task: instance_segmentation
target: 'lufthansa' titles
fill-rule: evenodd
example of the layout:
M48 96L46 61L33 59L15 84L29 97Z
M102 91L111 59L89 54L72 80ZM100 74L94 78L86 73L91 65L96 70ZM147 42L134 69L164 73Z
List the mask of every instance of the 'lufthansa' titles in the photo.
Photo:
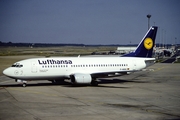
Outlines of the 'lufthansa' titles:
M52 59L49 59L45 60L38 60L38 63L42 65L51 64L72 64L72 61L70 60L56 60Z

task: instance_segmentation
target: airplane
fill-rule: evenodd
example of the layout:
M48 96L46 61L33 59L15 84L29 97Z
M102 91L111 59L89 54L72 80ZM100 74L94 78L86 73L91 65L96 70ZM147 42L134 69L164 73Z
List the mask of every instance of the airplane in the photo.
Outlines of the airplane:
M48 80L54 82L58 82L58 80L63 80L68 79L70 80L72 84L81 84L98 85L97 78L113 77L117 76L126 75L133 72L139 71L155 63L155 58L152 58L153 49L155 42L156 35L158 27L156 26L152 26L145 35L137 47L137 49L133 52L124 55L120 57L79 57L81 56L75 57L61 57L39 58L35 58L23 60L19 61L15 63L10 67L6 68L3 72L3 74L11 78L15 79L16 82L22 83L23 87L26 87L26 85L28 81L37 80Z

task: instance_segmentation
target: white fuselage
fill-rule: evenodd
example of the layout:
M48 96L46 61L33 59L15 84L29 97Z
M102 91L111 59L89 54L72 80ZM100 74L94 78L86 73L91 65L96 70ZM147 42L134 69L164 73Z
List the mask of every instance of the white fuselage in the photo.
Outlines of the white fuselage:
M75 74L88 74L92 76L94 75L97 77L102 77L102 75L105 75L118 74L137 71L147 67L150 65L154 64L155 59L153 58L147 58L127 57L97 57L53 57L51 58L38 58L23 60L16 63L11 67L8 68L3 71L4 74L10 77L15 79L30 80L46 80L61 79L70 78L70 75Z

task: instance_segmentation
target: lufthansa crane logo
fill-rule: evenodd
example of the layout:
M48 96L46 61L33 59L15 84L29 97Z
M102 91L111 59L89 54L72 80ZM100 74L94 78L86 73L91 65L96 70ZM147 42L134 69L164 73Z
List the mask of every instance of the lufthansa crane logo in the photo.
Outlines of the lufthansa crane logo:
M151 38L146 38L144 41L144 47L148 50L150 50L153 46L153 42Z

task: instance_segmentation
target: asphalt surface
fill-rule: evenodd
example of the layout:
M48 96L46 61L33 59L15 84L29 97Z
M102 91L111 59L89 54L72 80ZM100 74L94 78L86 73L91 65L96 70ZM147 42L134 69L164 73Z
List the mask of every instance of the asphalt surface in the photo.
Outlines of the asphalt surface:
M158 63L148 68L149 70L134 73L130 75L118 77L113 78L99 79L99 86L72 86L68 81L58 84L52 84L48 81L35 81L29 82L25 88L24 88L13 80L4 76L0 76L0 120L52 120L67 120L71 119L76 120L90 120L94 119L103 120L148 120L171 120L171 119L175 120L180 119L180 73L180 64L168 64Z

